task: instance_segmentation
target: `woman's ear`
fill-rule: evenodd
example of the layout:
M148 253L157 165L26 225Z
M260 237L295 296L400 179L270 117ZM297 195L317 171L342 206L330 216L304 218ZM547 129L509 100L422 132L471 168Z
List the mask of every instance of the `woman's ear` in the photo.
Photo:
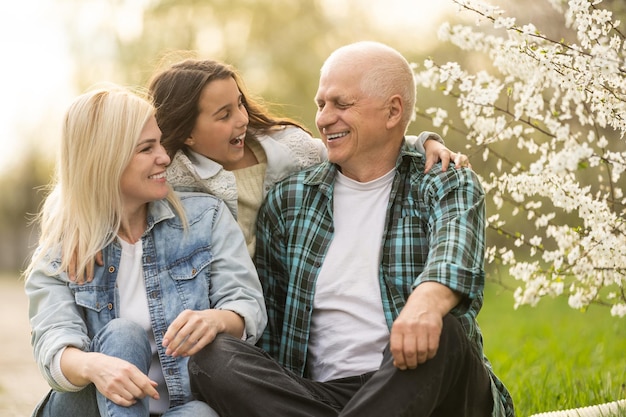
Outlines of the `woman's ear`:
M188 138L183 142L188 146L192 146L195 145L195 140L193 138L190 137Z

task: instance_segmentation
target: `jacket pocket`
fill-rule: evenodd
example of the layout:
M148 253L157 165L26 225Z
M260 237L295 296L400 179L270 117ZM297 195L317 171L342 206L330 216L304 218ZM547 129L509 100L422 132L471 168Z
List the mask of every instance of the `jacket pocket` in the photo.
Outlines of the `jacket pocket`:
M71 284L70 286L75 295L76 304L87 309L99 312L106 308L111 308L107 295L107 291L103 288L81 285Z
M206 248L198 248L188 256L177 260L168 266L167 268L172 278L177 281L194 279L203 269L209 266L213 258L213 256L210 250Z

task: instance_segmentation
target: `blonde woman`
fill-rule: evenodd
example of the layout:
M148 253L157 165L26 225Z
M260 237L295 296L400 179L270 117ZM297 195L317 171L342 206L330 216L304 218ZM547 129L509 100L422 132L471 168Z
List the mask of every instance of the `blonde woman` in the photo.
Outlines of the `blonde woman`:
M192 398L187 368L188 357L213 341L217 334L226 333L255 343L265 327L266 317L261 288L240 229L224 203L208 194L192 193L174 193L166 181L165 171L170 159L161 144L161 132L156 122L154 107L142 97L116 86L109 86L80 95L70 106L66 116L56 178L39 216L41 231L39 246L25 274L35 360L52 389L33 414L37 416L216 416L209 406ZM82 276L92 266L93 280L79 284L71 280L65 271L72 269ZM97 253L102 257L103 265L91 266Z

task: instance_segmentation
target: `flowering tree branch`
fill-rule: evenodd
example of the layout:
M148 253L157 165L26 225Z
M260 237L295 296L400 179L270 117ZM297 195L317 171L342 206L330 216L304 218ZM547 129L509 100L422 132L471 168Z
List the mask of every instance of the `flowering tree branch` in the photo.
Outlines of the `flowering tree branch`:
M543 296L567 296L570 307L583 310L592 304L609 306L612 315L626 317L626 200L624 193L626 165L626 41L610 11L598 8L602 0L548 0L565 17L566 29L575 33L576 41L552 40L531 24L520 26L499 8L472 0L452 0L464 11L476 15L481 26L443 24L438 37L472 54L474 67L479 54L486 54L485 68L471 73L456 62L438 64L430 59L414 69L418 87L440 92L454 104L446 108L416 108L417 116L428 119L446 135L464 136L470 154L481 155L485 165L473 164L483 183L490 205L486 262L503 265L518 284L514 292L515 307L523 304L536 305Z

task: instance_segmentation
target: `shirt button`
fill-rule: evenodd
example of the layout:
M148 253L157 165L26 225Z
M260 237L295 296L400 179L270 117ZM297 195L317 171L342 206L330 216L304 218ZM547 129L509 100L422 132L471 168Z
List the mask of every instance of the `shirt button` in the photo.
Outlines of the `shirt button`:
M193 268L191 272L193 276L194 275L197 273L197 269Z
M115 271L115 267L114 266L110 266L108 269L109 273L113 273Z
M113 305L112 303L108 303L107 307L110 311L111 310L113 309Z

